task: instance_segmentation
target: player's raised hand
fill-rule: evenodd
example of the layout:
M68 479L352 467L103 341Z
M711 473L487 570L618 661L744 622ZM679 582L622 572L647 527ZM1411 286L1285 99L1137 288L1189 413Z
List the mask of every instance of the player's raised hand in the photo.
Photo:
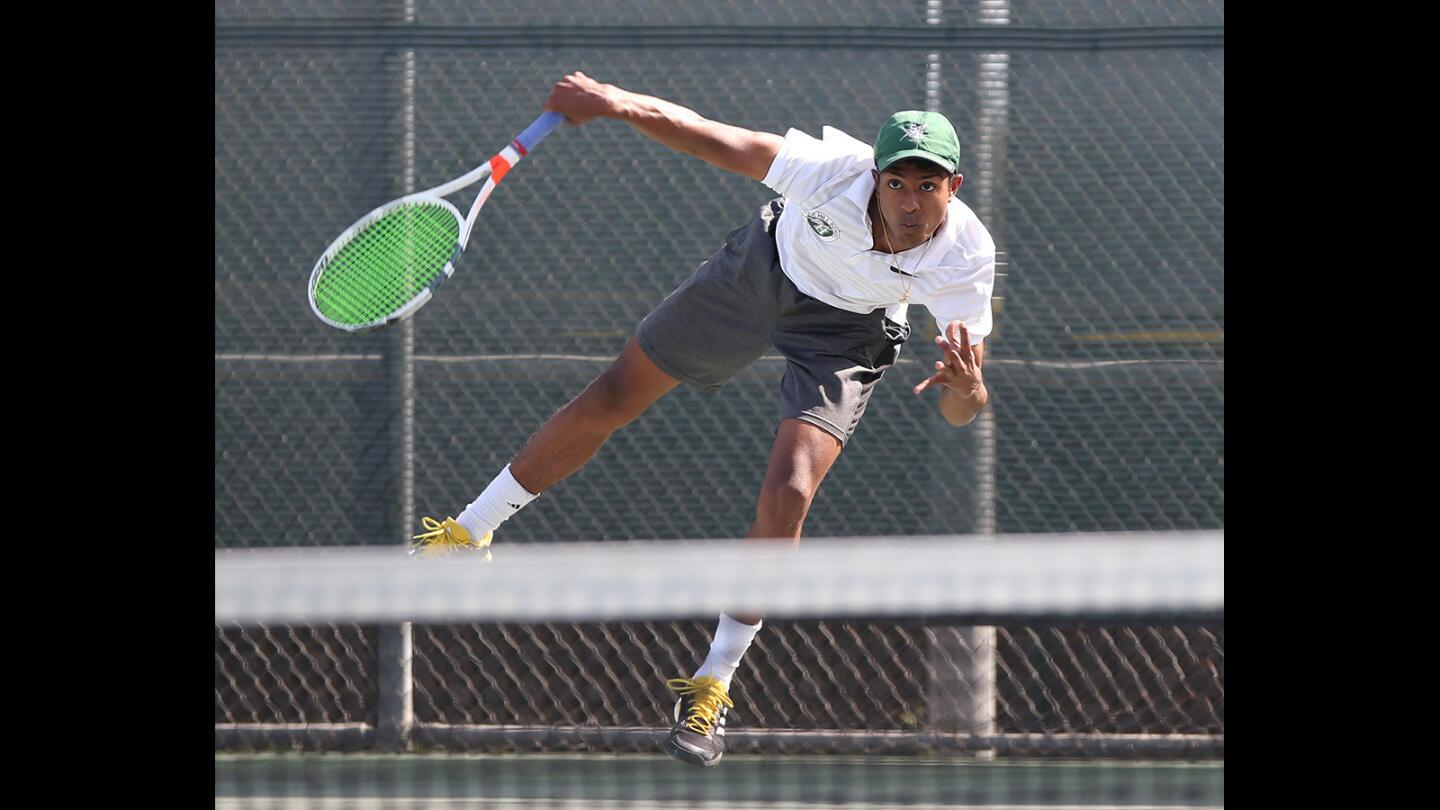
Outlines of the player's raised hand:
M969 342L968 331L960 320L950 322L945 334L934 338L943 358L935 362L936 372L914 388L914 393L918 395L928 388L937 385L954 389L968 395L983 385L981 367Z
M608 115L615 110L617 88L599 82L578 71L567 75L554 86L543 106L543 110L563 113L570 124L579 125L593 118Z

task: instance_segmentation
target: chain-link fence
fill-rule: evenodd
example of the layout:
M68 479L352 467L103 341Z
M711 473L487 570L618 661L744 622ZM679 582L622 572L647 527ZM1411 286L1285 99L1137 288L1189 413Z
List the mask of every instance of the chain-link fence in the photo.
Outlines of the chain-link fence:
M662 679L688 675L706 655L713 621L597 624L423 626L415 628L414 679L416 721L420 724L497 730L481 746L514 746L499 729L552 729L546 748L590 748L582 729L642 729L665 725L672 707ZM997 668L994 731L997 735L1042 735L1065 739L1072 747L1054 746L1054 752L1088 753L1085 741L1118 734L1135 738L1132 745L1113 744L1108 753L1164 753L1145 746L1161 742L1186 753L1215 752L1224 731L1223 628L1211 625L1095 625L1080 627L1015 626L998 628L995 645ZM943 716L942 702L969 699L966 685L955 695L945 694L946 673L967 663L937 652L939 628L856 621L770 621L765 624L732 687L732 735L749 733L756 748L787 746L796 751L837 750L836 740L813 736L757 738L754 731L846 731L855 737L847 744L871 751L894 743L862 732L967 732ZM375 627L226 629L217 635L217 723L283 726L378 725ZM1021 740L1016 751L1047 753L1039 740Z
M571 69L689 106L709 117L772 133L835 126L867 141L890 111L931 107L949 114L962 138L963 198L977 210L1004 254L985 372L992 406L970 429L950 428L929 399L908 394L933 359L931 316L912 307L915 335L818 495L805 529L811 536L1203 529L1223 527L1223 2L933 0L883 5L853 0L477 4L460 2L275 0L216 4L216 547L399 543L413 514L455 514L515 453L532 432L610 362L647 311L679 284L770 191L663 148L614 121L560 130L521 165L487 205L457 274L406 329L358 337L331 331L310 314L303 289L312 263L337 232L375 205L462 174L529 124L553 81ZM504 526L497 543L741 536L749 527L773 436L782 363L763 358L714 397L679 388L611 440L595 460ZM421 724L655 726L667 711L647 678L687 674L704 655L710 627L686 624L415 628L415 714ZM1222 626L1002 628L995 635L997 727L1015 732L1224 734ZM768 624L735 687L748 724L776 728L924 728L936 660L935 629L813 622ZM378 629L352 627L217 629L217 724L376 723ZM397 393L397 367L414 387Z

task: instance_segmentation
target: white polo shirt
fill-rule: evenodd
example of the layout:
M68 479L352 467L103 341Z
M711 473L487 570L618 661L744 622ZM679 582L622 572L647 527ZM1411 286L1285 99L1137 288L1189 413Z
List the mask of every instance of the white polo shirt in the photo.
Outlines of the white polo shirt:
M801 292L839 309L865 314L882 307L891 321L906 322L903 281L911 281L910 302L924 304L933 316L942 335L951 320L962 320L973 343L989 335L992 327L991 296L993 290L996 248L990 235L969 207L956 198L950 200L946 220L928 242L894 256L874 250L868 204L875 187L873 147L827 125L820 141L792 127L763 182L787 199L775 233L781 268ZM915 276L906 280L890 270L892 265Z

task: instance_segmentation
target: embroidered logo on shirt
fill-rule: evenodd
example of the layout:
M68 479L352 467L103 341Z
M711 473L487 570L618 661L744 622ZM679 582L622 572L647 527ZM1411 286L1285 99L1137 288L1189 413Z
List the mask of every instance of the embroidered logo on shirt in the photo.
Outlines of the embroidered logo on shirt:
M926 132L926 123L918 122L903 125L904 134L903 137L912 141L918 144L924 139Z
M829 216L820 212L816 212L806 215L806 219L811 228L822 241L829 242L833 241L838 237L839 228Z

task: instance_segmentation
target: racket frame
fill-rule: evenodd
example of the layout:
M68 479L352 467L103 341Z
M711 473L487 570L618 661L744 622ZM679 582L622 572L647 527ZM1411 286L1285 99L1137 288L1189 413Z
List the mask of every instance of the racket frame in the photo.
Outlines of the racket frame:
M312 269L307 294L312 311L323 323L354 334L376 330L408 318L430 300L436 288L453 275L456 263L466 247L479 212L501 178L564 119L563 115L547 111L498 154L468 173L438 186L393 200L367 213L348 228L331 243ZM394 313L360 325L339 323L320 311L315 294L319 281L330 261L356 234L393 210L421 201L442 206L454 216L459 227L458 244L443 269L429 285ZM458 209L444 197L482 180L486 181L472 204L466 216L462 218ZM497 168L502 172L498 178L494 175Z
M463 250L463 243L459 245L434 281L394 313L363 324L351 324L338 322L321 312L316 299L316 291L320 278L331 260L356 234L391 212L420 200L443 207L454 216L461 232L465 231L465 223L456 207L447 200L432 196L428 191L410 195L387 203L369 212L334 240L316 264L310 277L307 296L312 310L319 319L330 326L353 333L362 333L379 329L409 317L429 300L435 288L453 274L455 262Z

